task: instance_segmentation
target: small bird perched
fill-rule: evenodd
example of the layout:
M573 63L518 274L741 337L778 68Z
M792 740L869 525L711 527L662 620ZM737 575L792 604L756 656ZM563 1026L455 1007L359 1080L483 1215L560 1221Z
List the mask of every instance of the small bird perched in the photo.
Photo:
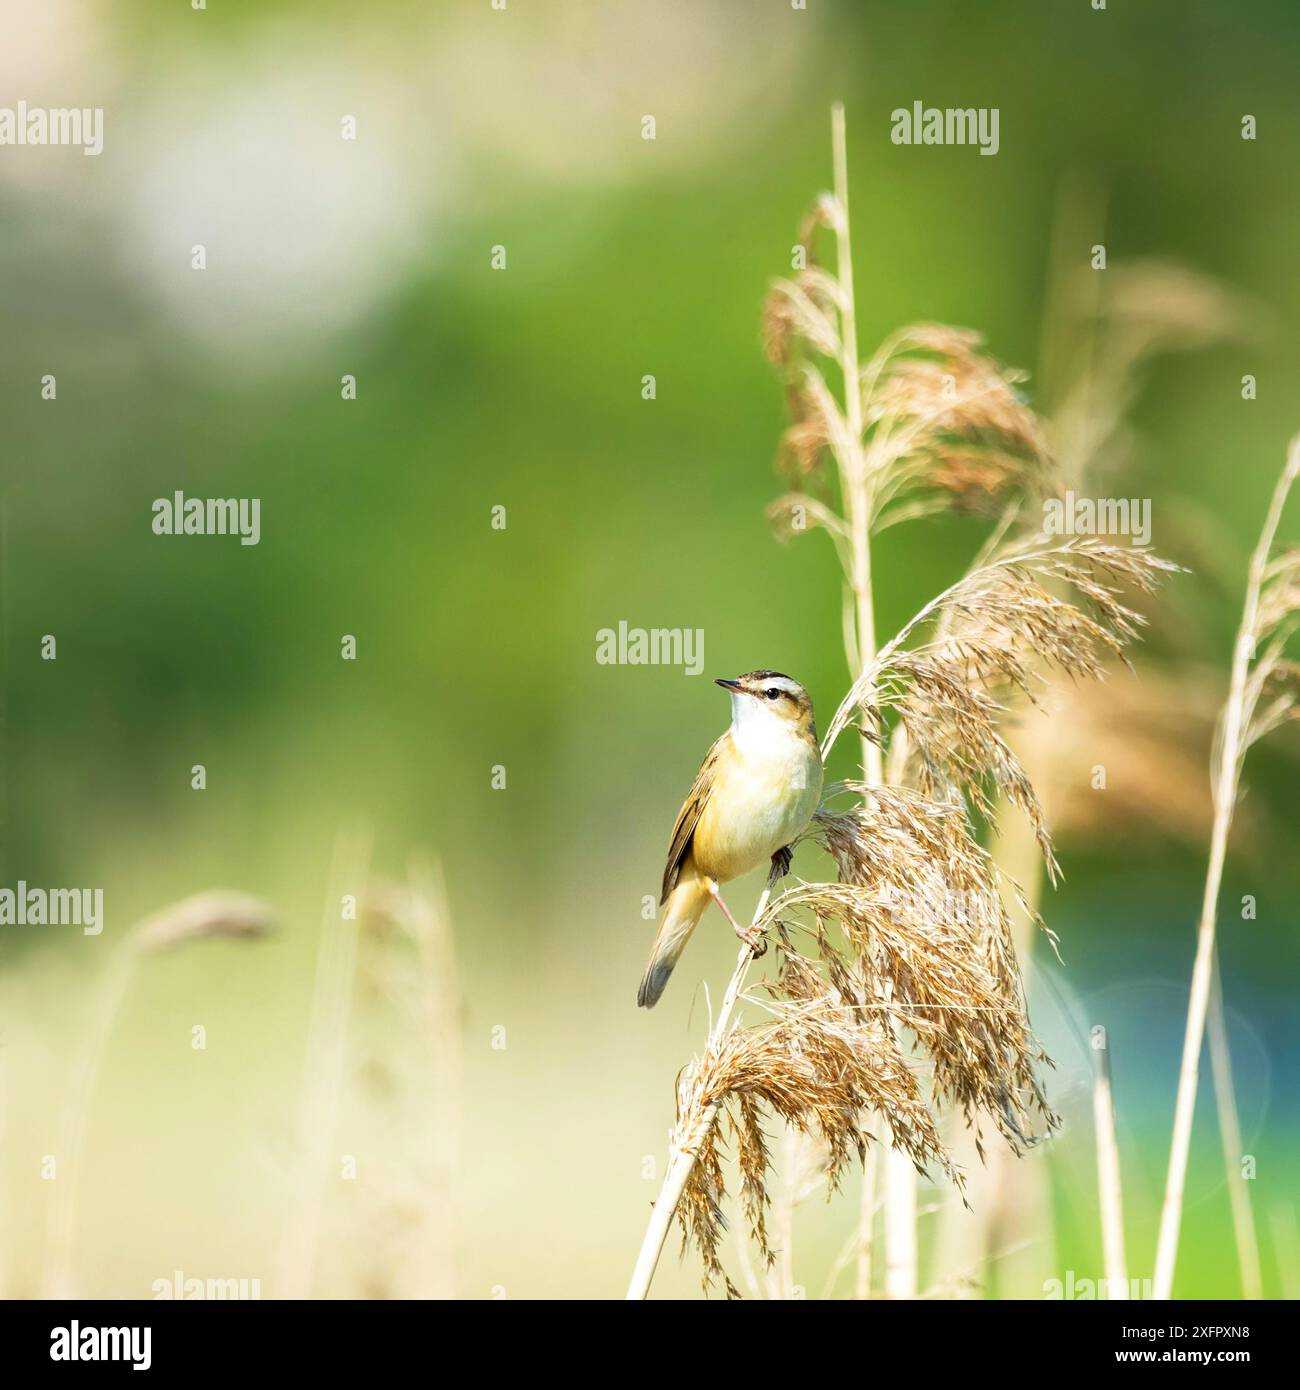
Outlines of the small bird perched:
M757 935L737 924L720 895L720 885L741 876L770 858L779 873L788 871L791 844L808 825L819 803L824 776L811 699L798 681L778 672L758 669L735 679L716 680L731 695L732 723L710 749L676 820L664 875L661 902L667 904L638 993L638 1005L650 1008L658 1001L690 935L712 898L743 941L757 946Z

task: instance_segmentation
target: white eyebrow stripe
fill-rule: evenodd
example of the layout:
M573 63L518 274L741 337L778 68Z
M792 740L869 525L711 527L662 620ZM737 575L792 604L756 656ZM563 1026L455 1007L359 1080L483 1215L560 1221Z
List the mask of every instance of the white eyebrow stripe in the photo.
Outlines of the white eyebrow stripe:
M769 689L776 688L793 699L798 700L802 689L797 682L790 678L783 676L769 676L761 678L755 678L753 685L760 693L764 693Z

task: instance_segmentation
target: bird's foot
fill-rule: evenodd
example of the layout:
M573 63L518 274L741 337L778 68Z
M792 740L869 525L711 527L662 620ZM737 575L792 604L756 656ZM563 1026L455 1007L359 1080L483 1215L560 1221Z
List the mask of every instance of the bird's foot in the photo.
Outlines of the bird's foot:
M755 957L760 957L766 952L767 944L765 932L757 927L751 927L747 929L736 928L736 933L740 940L748 947Z
M766 950L765 934L755 927L742 927L736 920L722 898L716 884L711 884L710 893L738 937L757 956L761 956Z

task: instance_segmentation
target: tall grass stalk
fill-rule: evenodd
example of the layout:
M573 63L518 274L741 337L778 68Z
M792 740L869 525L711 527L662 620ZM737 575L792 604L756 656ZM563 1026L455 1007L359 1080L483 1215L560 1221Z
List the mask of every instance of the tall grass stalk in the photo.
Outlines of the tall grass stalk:
M1219 967L1216 948L1208 1022L1209 1042L1214 1092L1242 1286L1243 1298L1257 1300L1263 1297L1262 1278L1255 1218L1242 1167L1243 1149Z
M377 880L368 885L357 962L357 981L348 1047L346 1112L339 1125L363 1136L373 1158L368 1164L369 1182L356 1190L351 1213L352 1237L361 1243L358 1279L367 1297L448 1298L457 1296L459 1187L463 1073L462 1008L454 938L441 867L422 855L411 861L405 881Z
M1128 1279L1125 1246L1120 1160L1116 1135L1111 1076L1109 1041L1108 1037L1094 1049L1095 1069L1093 1092L1093 1108L1098 1180L1099 1202L1102 1229L1104 1270L1109 1298L1115 1300L1128 1298Z
M1264 689L1271 679L1288 674L1281 664L1283 645L1294 628L1300 601L1296 588L1300 561L1292 554L1271 565L1270 556L1285 502L1300 468L1300 435L1290 444L1287 462L1273 494L1263 528L1250 561L1241 623L1235 641L1229 692L1221 717L1212 776L1214 816L1188 1007L1168 1171L1160 1222L1152 1296L1164 1300L1172 1296L1202 1048L1213 983L1218 900L1244 756L1252 742L1294 712L1292 697ZM1263 607L1266 585L1271 585L1275 601ZM1261 712L1259 699L1267 693L1270 701Z
M848 578L854 597L853 649L846 652L852 676L857 679L876 657L874 590L871 555L871 509L866 452L863 446L863 419L853 271L845 109L841 102L832 108L832 135L834 191L841 217L837 230L837 278L841 300L841 360L848 441L841 481L852 561ZM883 1238L886 1294L892 1297L913 1298L917 1290L916 1208L918 1174L909 1156L891 1143L883 1157ZM870 786L884 781L882 745L864 732L861 740L863 781ZM863 1209L874 1209L877 1172L875 1164L863 1170ZM866 1259L867 1240L858 1259Z
M859 1197L859 1205L855 1270L855 1297L859 1300L869 1299L872 1291L872 1271L874 1247L874 1227L879 1185L879 1143L873 1143L868 1152L864 1165Z
M56 1175L48 1209L42 1269L42 1297L63 1298L77 1296L74 1253L80 1186L91 1108L116 1022L142 960L197 939L209 937L252 938L262 935L271 925L270 908L260 900L231 892L216 891L198 894L174 904L133 927L109 963L92 1000L89 1022L75 1057L61 1113Z
M276 1259L273 1287L277 1298L304 1299L312 1293L326 1193L331 1169L331 1151L339 1115L358 942L358 920L342 920L343 895L361 899L367 881L370 856L369 841L360 835L339 834L334 847L324 903L295 1141L296 1171Z
M56 1160L58 1166L48 1209L43 1268L42 1295L46 1299L75 1297L74 1248L81 1174L91 1104L115 1023L135 971L137 957L133 949L116 952L96 990L86 1032L75 1059L62 1111Z

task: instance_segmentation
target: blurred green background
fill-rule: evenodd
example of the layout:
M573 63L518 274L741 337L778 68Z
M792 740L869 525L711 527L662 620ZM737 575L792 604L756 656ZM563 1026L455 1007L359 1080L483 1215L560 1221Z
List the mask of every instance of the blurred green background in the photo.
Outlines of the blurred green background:
M1300 22L1293 4L966 3L512 3L175 5L62 2L3 8L0 104L104 106L105 151L0 148L0 410L3 416L3 884L103 885L106 931L0 927L0 1280L10 1296L38 1292L48 1193L40 1159L59 1150L60 1108L97 981L132 923L196 889L227 886L266 897L280 929L263 945L197 944L139 970L112 1036L89 1120L75 1252L86 1292L139 1297L170 1272L271 1279L281 1216L291 1196L308 1013L335 838L363 826L378 875L399 876L412 853L443 862L463 996L464 1099L435 1118L455 1140L455 1287L466 1297L620 1295L663 1164L676 1072L697 1046L735 951L721 920L706 919L659 1009L633 1007L653 925L642 918L681 797L728 712L708 677L769 665L804 680L826 721L846 687L836 566L823 536L777 545L764 519L784 405L757 329L767 281L785 271L801 213L830 181L829 105L846 102L862 345L920 318L978 328L1001 359L1036 370L1043 350L1053 220L1070 179L1097 189L1105 223L1066 229L1067 261L1104 239L1112 265L1158 255L1215 277L1259 308L1248 335L1159 361L1143 382L1119 495L1151 498L1156 549L1194 568L1159 603L1136 670L1225 681L1245 564L1300 407L1296 68ZM987 1291L1041 1296L1041 1278L1102 1274L1083 1025L1111 1028L1132 1275L1150 1275L1205 852L1160 820L1111 835L1061 835L1065 885L1044 904L1065 958L1034 991L1067 1129L1046 1156L1057 1226L1028 1275L994 1261ZM1285 734L1251 756L1248 807L1224 883L1222 967L1267 1292L1294 1294L1300 1105L1295 767ZM1240 1289L1205 1066L1176 1292L1233 1297ZM984 535L978 522L941 521L890 530L876 549L882 634L958 575ZM317 1292L360 1295L378 1234L348 1217L375 1169L339 1181L331 1155L365 1152L368 1134L347 1105L332 1138ZM175 492L261 498L262 543L154 537L150 503ZM890 111L913 103L1000 108L1001 152L891 145ZM704 629L705 672L595 663L597 629L628 625ZM854 1193L802 1216L795 1276L816 1295L856 1211ZM656 1293L698 1294L696 1264L665 1258ZM937 1210L922 1214L923 1286L937 1281ZM1085 768L1096 760L1065 724L1052 735ZM731 890L740 912L757 897L757 881ZM1238 922L1241 895L1257 896L1258 920Z

